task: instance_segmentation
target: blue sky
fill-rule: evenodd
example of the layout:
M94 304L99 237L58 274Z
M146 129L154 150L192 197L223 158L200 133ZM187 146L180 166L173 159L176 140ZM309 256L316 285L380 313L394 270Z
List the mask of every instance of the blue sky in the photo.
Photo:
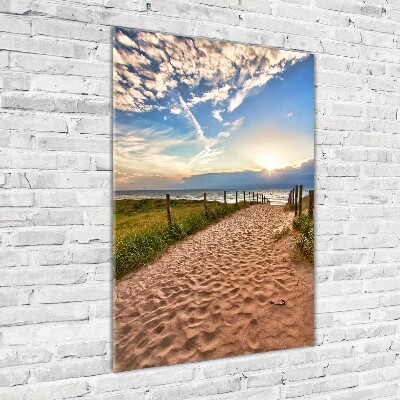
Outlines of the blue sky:
M278 171L299 171L306 161L313 159L314 133L314 76L313 55L202 39L185 38L169 35L116 28L114 36L114 159L115 190L140 189L185 189L194 181L193 177L206 174L224 174L224 179L237 173L235 182L244 170L258 173L264 179L266 187L274 175L275 188ZM246 181L237 184L245 188Z

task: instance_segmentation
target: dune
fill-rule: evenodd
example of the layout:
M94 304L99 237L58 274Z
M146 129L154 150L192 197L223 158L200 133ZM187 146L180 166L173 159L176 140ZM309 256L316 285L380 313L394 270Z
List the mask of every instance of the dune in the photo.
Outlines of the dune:
M282 206L258 204L240 211L170 247L157 261L128 276L114 285L114 370L119 371L203 360L252 353L312 345L314 324L313 318L314 276L313 266L303 261L293 261L290 255L293 237L289 234L276 241L274 234L277 230L290 225L293 215L284 211Z

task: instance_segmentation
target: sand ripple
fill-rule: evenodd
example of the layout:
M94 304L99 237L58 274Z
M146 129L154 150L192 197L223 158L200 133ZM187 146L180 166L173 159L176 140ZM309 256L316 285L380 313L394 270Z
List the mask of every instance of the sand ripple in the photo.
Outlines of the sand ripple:
M114 286L114 367L117 371L195 361L241 354L304 346L313 344L313 267L304 262L296 263L290 260L291 234L275 242L273 232L290 222L291 214L285 213L281 206L271 206L259 204L237 212L214 225L173 246L156 262L129 276Z

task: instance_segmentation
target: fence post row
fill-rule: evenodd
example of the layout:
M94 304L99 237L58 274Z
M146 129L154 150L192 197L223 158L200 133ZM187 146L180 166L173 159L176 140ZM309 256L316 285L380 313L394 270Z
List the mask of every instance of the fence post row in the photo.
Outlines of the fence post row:
M311 219L313 217L314 201L314 190L310 190L309 193L308 213L308 215Z
M170 195L168 194L166 194L166 200L167 216L168 223L171 227L172 224L171 211L170 199Z
M294 198L295 204L295 216L299 215L298 214L298 185L296 185L295 188L295 200Z
M298 195L299 203L299 207L298 212L300 216L302 213L302 197L303 185L300 185L299 188L299 197Z

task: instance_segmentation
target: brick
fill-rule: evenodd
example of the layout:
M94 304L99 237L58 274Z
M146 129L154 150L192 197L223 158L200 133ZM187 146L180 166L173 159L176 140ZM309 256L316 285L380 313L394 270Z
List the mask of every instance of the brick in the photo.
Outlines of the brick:
M2 14L4 15L0 15L0 31L5 32L21 34L28 34L28 36L31 32L31 25L29 21L21 18L17 18L6 15Z
M20 308L10 307L6 308L2 313L0 319L0 326L15 326L46 323L50 322L83 321L88 320L89 316L89 309L87 305L67 304L63 304L62 306L58 305L54 305L48 306L44 309L43 307L18 307Z
M52 303L74 302L78 302L90 300L99 300L109 298L110 292L108 285L99 285L101 284L93 286L83 285L57 286L44 288L40 290L38 294L38 298L39 302L47 304Z
M24 246L47 245L59 245L64 243L64 233L60 231L54 231L46 230L40 231L36 230L34 231L24 231L16 232L11 235L10 242L13 246Z
M33 59L30 54L18 53L11 53L12 64L18 69L26 71L38 72L51 74L72 75L90 77L111 77L109 66L105 63L96 62L92 61L75 59L71 59L53 56L37 54Z
M30 303L33 290L29 288L12 288L8 289L0 288L0 307L5 307L25 305Z
M32 20L32 30L34 35L42 35L54 37L58 37L68 39L72 39L95 42L108 42L110 35L109 28L100 26L86 25L73 21L65 21L53 19L43 20L44 19ZM83 11L88 11L87 9Z

